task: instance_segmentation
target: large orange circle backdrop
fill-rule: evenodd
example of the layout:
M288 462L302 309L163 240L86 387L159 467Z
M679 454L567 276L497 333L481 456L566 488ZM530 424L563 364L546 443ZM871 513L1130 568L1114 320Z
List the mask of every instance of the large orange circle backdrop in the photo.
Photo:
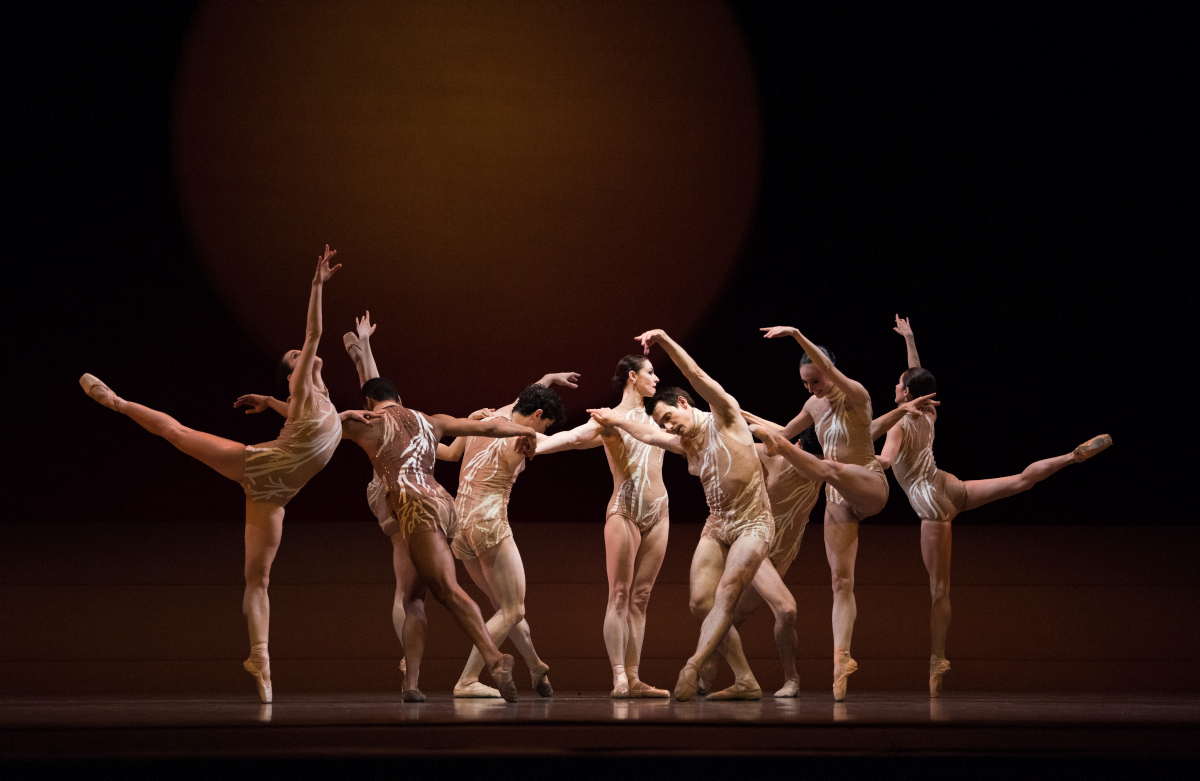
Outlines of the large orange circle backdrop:
M581 391L565 396L571 407L609 400L608 378L618 358L636 348L632 336L654 326L686 336L710 307L735 263L752 214L759 176L759 121L752 69L733 17L721 2L427 2L207 3L194 19L176 87L175 162L180 198L195 245L219 290L251 335L275 354L301 344L308 285L318 252L328 241L345 266L326 287L324 355L326 380L344 395L352 393L354 376L341 354L341 334L352 327L352 316L368 308L380 327L372 341L382 373L396 380L406 403L421 409L458 413L506 400L546 370L583 372Z

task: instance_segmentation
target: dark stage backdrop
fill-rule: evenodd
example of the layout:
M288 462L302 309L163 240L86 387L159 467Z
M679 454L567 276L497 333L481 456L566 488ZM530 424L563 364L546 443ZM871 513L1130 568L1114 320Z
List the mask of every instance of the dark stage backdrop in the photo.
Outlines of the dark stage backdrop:
M783 421L803 404L795 343L761 341L757 327L790 323L836 352L843 370L870 389L877 412L888 408L905 353L891 315L911 315L923 361L939 378L938 464L966 479L1008 474L1107 430L1117 443L1110 452L1023 495L965 515L970 523L1187 524L1194 459L1186 429L1196 342L1184 265L1195 258L1195 94L1185 22L1158 8L1098 6L1009 11L971 6L945 13L742 2L667 6L620 15L611 4L514 4L482 21L452 4L391 34L377 4L260 5L307 21L230 20L230 8L168 2L134 10L29 4L7 7L5 194L10 258L4 293L6 396L17 420L5 467L6 518L124 520L163 516L237 523L241 490L84 397L75 378L90 370L125 396L175 413L185 424L248 443L272 439L280 420L232 411L238 394L269 389L277 355L302 337L306 289L316 254L326 239L340 249L347 267L331 282L322 352L339 407L356 403L339 336L363 306L384 318L377 338L407 399L420 408L458 413L507 402L520 384L550 370L586 369L583 388L563 393L575 424L588 404L607 401L608 371L641 330L667 324L746 408ZM513 493L514 518L600 521L611 484L602 453L593 451L537 459ZM289 518L371 522L362 494L370 472L363 454L347 446L288 508ZM674 521L702 521L703 495L679 458L667 458ZM897 487L878 523L916 523ZM420 319L402 300L420 276ZM654 355L664 381L679 380L660 352ZM404 76L371 82L382 67ZM373 292L368 273L389 281Z

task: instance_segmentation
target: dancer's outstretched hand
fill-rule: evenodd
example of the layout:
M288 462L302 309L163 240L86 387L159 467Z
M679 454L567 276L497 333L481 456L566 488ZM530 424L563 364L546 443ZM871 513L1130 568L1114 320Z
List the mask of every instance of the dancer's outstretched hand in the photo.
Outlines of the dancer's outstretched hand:
M795 327L781 326L774 327L764 327L759 329L764 332L764 338L793 337L800 332Z
M479 421L492 416L496 413L494 409L485 407L471 413L467 419Z
M642 346L644 355L649 355L650 347L667 334L661 329L653 329L635 337L635 341L639 342Z
M268 407L267 401L268 397L260 394L247 394L239 397L234 403L232 407L237 408L244 406L248 407L245 414L254 414L264 412Z
M768 455L773 456L777 456L786 441L782 436L765 426L754 424L749 426L751 433L762 441L765 449Z
M588 409L587 411L596 423L605 428L615 428L617 422L620 418L609 408L604 408Z
M896 325L892 329L902 336L906 338L913 336L913 332L909 322L909 318L901 318L896 313L895 318Z
M337 253L336 249L331 251L327 243L323 256L319 257L317 267L313 281L314 284L323 284L341 267L340 263L332 267L329 265L331 260Z
M932 393L897 405L899 408L903 409L909 414L918 414L931 411L937 406L940 406L940 401L932 400L936 393Z
M370 323L369 310L367 310L364 316L360 318L356 317L356 334L359 339L365 339L372 335L376 329L376 325ZM338 267L340 268L340 263Z
M577 382L581 375L576 372L560 372L545 375L539 383L546 387L553 385L560 385L572 388L578 388Z

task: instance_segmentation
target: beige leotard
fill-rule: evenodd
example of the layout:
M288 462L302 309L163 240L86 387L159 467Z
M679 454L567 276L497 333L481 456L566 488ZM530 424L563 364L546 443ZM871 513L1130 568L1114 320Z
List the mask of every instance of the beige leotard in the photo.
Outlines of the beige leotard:
M423 414L396 404L378 411L382 416L383 430L378 451L370 457L376 473L386 486L387 502L396 523L395 529L407 537L419 529L435 529L452 539L457 532L458 524L452 497L435 479L433 473L437 445L432 426Z
M729 545L742 536L756 537L769 545L774 537L775 528L761 467L754 446L733 441L724 436L711 413L695 410L698 433L686 440L684 445L690 473L701 479L710 513L701 535Z
M848 404L845 394L836 386L825 398L825 410L815 422L815 429L826 460L861 466L877 474L887 496L888 484L884 471L877 460L870 434L872 411L869 399L863 412L856 411ZM861 520L865 517L854 510L843 496L832 485L826 485L826 503L844 506L856 519Z
M803 477L781 456L770 456L760 453L765 473L766 489L772 511L775 529L775 537L768 552L767 556L781 577L787 571L797 554L810 514L820 495L820 482Z
M608 506L607 516L619 515L633 522L642 534L646 534L659 523L668 520L668 496L662 477L662 465L665 451L639 441L621 429L615 429L616 435L603 438L606 454L614 479L614 491ZM653 421L640 404L624 413L624 418L639 423L653 425Z
M512 448L513 438L467 437L455 506L461 523L451 547L456 558L464 561L476 558L513 535L506 514L512 486L524 468L525 462L522 458L513 469L509 467L506 453ZM486 420L501 418L512 421L507 416L497 415Z
M375 473L372 480L367 487L367 499L369 507L376 518L382 532L390 537L399 531L399 524L392 512L387 499L387 490L386 483Z
M966 493L962 481L953 475L937 468L932 451L935 432L934 417L929 414L909 415L904 416L900 424L902 433L900 448L892 465L893 473L907 496L912 507L921 520L950 522L965 506Z
M308 408L299 411L295 418L289 417L275 441L245 447L245 471L240 483L251 500L283 506L314 476L328 463L341 438L341 423L326 389L315 390Z

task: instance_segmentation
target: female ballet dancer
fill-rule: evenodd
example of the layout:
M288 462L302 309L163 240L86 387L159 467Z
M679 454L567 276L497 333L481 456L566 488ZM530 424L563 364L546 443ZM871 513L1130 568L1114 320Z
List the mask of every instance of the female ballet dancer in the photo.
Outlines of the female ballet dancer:
M638 676L649 598L666 552L669 531L668 500L662 477L663 450L643 443L617 427L603 427L591 419L574 429L554 434L538 442L538 454L603 445L614 481L614 491L607 505L604 535L608 581L608 599L602 631L613 672L612 698L670 698L670 692L644 683ZM644 407L644 399L653 396L659 380L649 359L641 355L627 355L619 361L612 379L614 390L621 392L621 401L613 413L636 423L653 424Z
M937 410L929 408L920 412L910 412L889 429L879 460L884 469L890 467L921 522L921 551L929 577L932 603L930 616L931 652L929 667L929 690L931 698L940 696L944 674L951 669L945 654L945 644L951 617L950 599L951 523L959 513L1027 490L1070 464L1079 463L1111 446L1111 437L1106 434L1094 437L1067 454L1035 462L1018 474L1000 478L962 481L953 475L937 468L932 451ZM895 331L905 338L908 365L895 388L896 402L900 404L920 395L935 392L936 384L933 375L921 366L909 320L896 317Z
M849 651L857 611L854 596L854 567L857 550L859 522L881 511L888 500L888 483L876 456L871 435L872 411L870 397L863 385L845 376L835 365L829 354L792 327L763 328L765 338L793 337L805 351L800 364L801 380L811 395L800 413L779 432L768 426L756 425L754 432L762 438L768 455L783 455L802 477L827 483L824 531L827 557L832 573L833 604L834 668L833 695L836 702L844 701L848 676L858 669ZM788 440L813 424L825 456L823 460L792 445Z
M336 253L327 247L319 259L310 292L304 347L286 352L279 367L287 374L289 393L285 423L277 441L250 446L185 427L166 414L120 398L95 376L86 373L79 379L84 391L98 402L129 417L151 433L163 437L175 447L242 485L246 494L245 554L243 611L247 621L251 650L242 667L254 677L262 703L273 701L268 648L269 612L268 587L270 570L280 542L286 503L329 461L349 421L364 423L366 417L354 412L336 412L321 376L322 359L316 355L322 331L322 287L342 265L329 266Z

